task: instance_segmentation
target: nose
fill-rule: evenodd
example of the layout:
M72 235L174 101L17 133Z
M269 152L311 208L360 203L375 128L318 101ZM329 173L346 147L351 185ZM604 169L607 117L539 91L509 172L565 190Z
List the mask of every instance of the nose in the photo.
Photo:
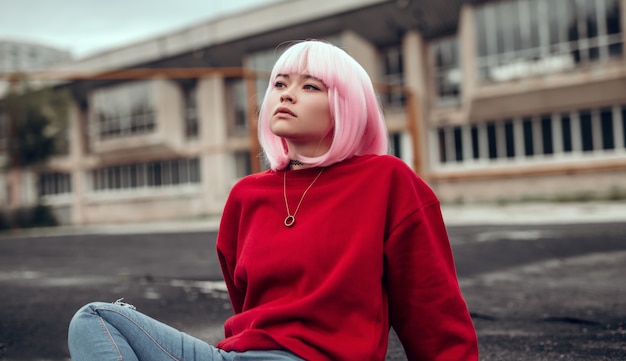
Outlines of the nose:
M288 102L293 103L294 101L294 99L290 92L287 90L286 90L281 93L280 98L281 103L284 102Z

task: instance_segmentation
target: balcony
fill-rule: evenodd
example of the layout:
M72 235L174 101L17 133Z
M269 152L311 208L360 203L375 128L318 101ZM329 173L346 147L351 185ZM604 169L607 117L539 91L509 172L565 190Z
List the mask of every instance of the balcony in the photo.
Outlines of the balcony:
M138 156L148 153L152 156L159 157L174 155L183 144L182 97L180 90L175 84L166 80L151 80L146 81L123 84L111 89L97 90L92 97L93 106L90 112L90 143L92 152L96 155L105 158L113 158L117 159Z
M588 104L608 104L622 101L625 90L626 66L622 58L614 58L608 61L592 63L577 66L570 58L563 56L553 56L535 62L521 61L490 69L491 77L499 81L484 82L476 87L470 101L470 119L486 119L505 116L512 116L522 113L539 113L556 109L575 109Z

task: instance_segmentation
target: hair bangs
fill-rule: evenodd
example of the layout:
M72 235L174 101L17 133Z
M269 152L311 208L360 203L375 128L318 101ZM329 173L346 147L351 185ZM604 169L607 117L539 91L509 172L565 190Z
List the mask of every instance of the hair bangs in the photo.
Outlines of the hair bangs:
M332 45L318 41L310 41L298 43L292 46L284 52L275 64L272 74L272 79L281 74L305 74L313 77L323 82L327 88L332 88L336 86L338 81L336 66L336 57L332 53Z

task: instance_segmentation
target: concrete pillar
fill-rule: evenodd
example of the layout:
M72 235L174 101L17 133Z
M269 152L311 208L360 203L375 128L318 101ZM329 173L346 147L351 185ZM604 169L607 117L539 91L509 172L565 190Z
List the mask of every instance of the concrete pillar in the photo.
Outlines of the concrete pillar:
M428 147L427 145L428 137L427 139L428 126L427 117L429 110L427 99L428 99L428 82L427 77L429 73L427 70L427 64L428 66L425 42L421 34L415 31L409 31L403 39L402 46L404 61L405 86L411 96L408 97L407 107L409 122L407 125L414 141L413 148L413 168L421 176L426 179L428 171L427 162Z
M223 77L218 76L199 79L197 87L198 99L199 127L201 147L200 162L202 185L201 197L202 197L203 211L208 214L215 214L221 211L233 180L234 168L234 162L227 146L227 117L225 105L225 87Z
M165 142L176 148L182 147L185 141L183 114L183 95L180 86L172 81L165 79L156 79L154 82L154 88L156 93L156 97L157 131Z
M465 114L469 114L469 110L477 87L476 49L475 29L474 20L474 12L472 7L466 4L462 6L458 30L460 65L462 75L461 96L462 106L465 111Z
M368 41L352 31L345 31L342 35L342 39L343 49L345 50L366 70L373 82L378 81L379 76L378 59L376 47Z
M85 224L87 219L86 214L86 206L87 182L86 155L84 151L86 148L85 144L86 139L83 135L83 126L86 127L87 121L86 116L77 104L72 102L69 106L68 117L68 122L70 141L70 154L72 195L71 206L71 222L74 224Z

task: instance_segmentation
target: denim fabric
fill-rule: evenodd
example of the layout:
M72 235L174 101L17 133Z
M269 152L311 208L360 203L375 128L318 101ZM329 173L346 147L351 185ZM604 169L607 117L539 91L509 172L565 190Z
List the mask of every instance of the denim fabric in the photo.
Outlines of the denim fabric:
M170 361L174 360L185 361L255 361L266 360L289 361L303 361L288 351L251 351L240 353L221 350L149 317L137 311L131 305L96 302L82 307L74 316L70 322L68 338L68 344L73 361Z

